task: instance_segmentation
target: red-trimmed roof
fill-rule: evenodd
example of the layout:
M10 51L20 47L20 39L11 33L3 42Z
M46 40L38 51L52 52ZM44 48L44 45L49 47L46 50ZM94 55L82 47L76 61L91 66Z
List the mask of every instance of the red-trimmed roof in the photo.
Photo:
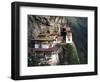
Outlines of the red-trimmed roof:
M48 36L52 36L59 35L57 33L53 33Z
M45 39L38 38L36 39L30 39L33 41L54 41L56 39L49 39L51 38Z
M54 48L47 48L49 49L45 48L33 48L34 51L43 52L48 52L57 51L59 49L52 47Z

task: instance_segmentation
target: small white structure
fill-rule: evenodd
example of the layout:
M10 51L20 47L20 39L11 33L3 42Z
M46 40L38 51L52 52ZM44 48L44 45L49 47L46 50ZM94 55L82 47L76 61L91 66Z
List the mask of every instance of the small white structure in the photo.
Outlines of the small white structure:
M53 44L50 45L50 43L36 43L34 48L44 48L49 49L47 48L53 47Z
M70 27L66 27L66 43L72 43L72 32Z
M49 48L50 47L49 44L41 44L42 47L40 48Z
M72 36L66 36L66 43L72 43Z
M35 48L39 48L39 44L36 44L35 42Z

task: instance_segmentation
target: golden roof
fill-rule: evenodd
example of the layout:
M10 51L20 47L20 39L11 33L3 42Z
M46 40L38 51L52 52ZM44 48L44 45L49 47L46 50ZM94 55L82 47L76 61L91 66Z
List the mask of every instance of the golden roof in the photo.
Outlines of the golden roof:
M39 34L38 37L46 37L46 34Z
M42 51L49 52L57 51L59 49L52 47L54 48L47 48L49 49L43 48L33 48L33 51L40 52L44 52Z
M38 41L43 41L41 42L48 41L54 41L56 39L52 39L54 38L47 36L49 37L38 37L34 39L31 40Z

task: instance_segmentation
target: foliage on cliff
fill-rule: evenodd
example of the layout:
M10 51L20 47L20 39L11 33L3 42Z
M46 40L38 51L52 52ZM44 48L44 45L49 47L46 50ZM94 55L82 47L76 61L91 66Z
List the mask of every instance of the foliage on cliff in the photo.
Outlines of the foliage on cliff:
M87 62L88 53L87 55L88 50L87 52L87 48L88 42L87 44L88 39L87 41L88 28L88 24L87 26L88 22L88 18L86 17L67 17L67 20L69 24L72 29L73 35L73 40L77 48L77 51L79 55L80 63L82 64L86 64Z
M80 63L76 49L70 44L67 44L66 47L67 54L68 58L67 56L68 64L79 64Z

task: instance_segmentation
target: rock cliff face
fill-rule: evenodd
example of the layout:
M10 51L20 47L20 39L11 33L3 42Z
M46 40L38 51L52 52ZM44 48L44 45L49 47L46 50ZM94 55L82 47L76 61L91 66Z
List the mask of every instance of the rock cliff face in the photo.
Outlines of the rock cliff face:
M88 31L88 27L87 22L88 24L88 20L85 16L84 18L82 17L68 17L67 19L69 23L69 24L72 28L73 34L72 32L73 36L73 40L77 49L78 55L79 55L80 63L83 64L87 64L87 59L88 55L87 52L88 52L87 49L88 42L87 44L88 38L87 40L88 36L87 38Z
M44 33L49 31L52 32L52 31L56 31L61 30L57 27L61 27L63 24L67 24L72 27L72 29L71 27L73 34L72 32L73 40L73 44L67 44L65 45L57 44L56 47L59 48L59 60L60 60L59 64L61 65L70 64L68 65L73 64L86 64L87 62L87 19L86 17L82 18L84 17L68 17L52 16L42 16L28 15L28 48L32 47L33 46L31 42L31 39L37 37L40 32ZM29 60L28 65L31 66L35 65L37 62L34 61L34 53L30 52L29 51L28 58ZM36 62L33 65L32 61Z
M67 65L76 64L80 64L80 62L77 51L76 46L75 48L74 44L58 44L55 46L59 48L59 54L58 52L60 62L58 63L61 65Z

